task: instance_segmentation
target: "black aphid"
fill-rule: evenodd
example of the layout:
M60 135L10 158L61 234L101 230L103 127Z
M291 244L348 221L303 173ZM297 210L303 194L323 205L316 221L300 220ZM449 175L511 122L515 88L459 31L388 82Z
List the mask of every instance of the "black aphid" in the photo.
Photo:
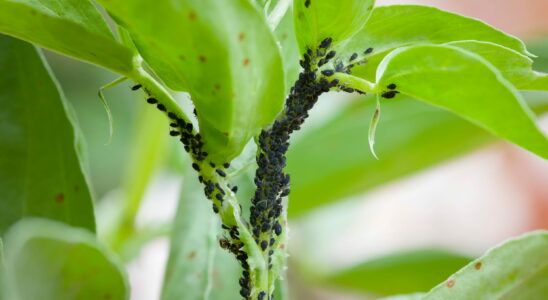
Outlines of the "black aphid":
M370 47L371 48L367 48L364 52L364 54L368 54L372 53L374 49Z
M147 101L149 104L155 104L159 101L157 99L153 98L148 98Z
M357 53L353 53L350 58L349 61L351 61L355 60L358 56L358 54Z
M262 250L264 251L266 250L268 246L268 242L266 240L262 240L264 241L261 241L260 245Z
M218 175L222 177L226 177L226 173L222 170L221 169L217 169L215 170Z
M231 191L234 193L237 193L238 189L238 186L233 186L235 187L232 187Z
M212 206L214 213L218 213L219 211L218 207L214 204Z
M158 104L157 107L160 111L166 111L166 109L165 105L162 104Z
M308 8L310 6L311 2L311 0L306 0L305 3L304 2L306 8Z
M216 194L215 196L217 200L222 201L223 201L223 198L221 194Z
M179 131L171 130L170 132L170 136L176 136L180 135L180 132Z
M213 168L217 167L216 166L213 162L210 162L209 165Z
M389 92L384 92L381 96L384 98L389 99L393 98L400 92L396 91L387 91Z
M192 168L197 171L199 172L200 170L200 166L199 168L198 164L194 163L192 163Z
M333 59L331 58L335 57L336 53L337 52L333 50L328 53L327 54L325 58L328 60Z
M267 294L263 291L262 291L260 292L259 292L258 296L258 300L264 300L264 299L266 295Z
M320 43L320 48L324 48L325 49L330 47L333 40L331 40L333 39L329 37L325 39Z
M178 118L176 114L172 112L169 112L168 115L168 117L172 119L177 120Z
M229 168L230 167L230 163L228 162L227 162L223 164L224 169L225 168Z
M141 84L137 84L132 87L130 88L134 91L135 91L141 88L143 86Z
M397 88L396 84L392 83L388 85L387 88L392 90Z
M277 222L275 223L273 228L275 233L277 234L275 235L281 235L282 231L282 228L280 224L278 223L280 222Z
M328 69L321 71L322 74L326 76L330 76L334 75L335 71L334 73L334 70Z

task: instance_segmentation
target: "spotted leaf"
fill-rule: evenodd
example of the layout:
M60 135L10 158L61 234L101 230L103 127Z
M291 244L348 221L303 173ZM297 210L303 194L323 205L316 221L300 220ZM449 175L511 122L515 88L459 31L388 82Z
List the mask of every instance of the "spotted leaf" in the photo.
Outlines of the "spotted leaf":
M239 154L248 140L267 124L271 123L281 109L284 98L284 72L279 48L270 29L258 8L247 0L224 1L208 0L155 1L141 0L130 1L120 0L99 0L131 34L140 53L160 78L172 89L189 92L197 110L201 134L205 143L205 150L210 154L210 158L219 163L229 160Z

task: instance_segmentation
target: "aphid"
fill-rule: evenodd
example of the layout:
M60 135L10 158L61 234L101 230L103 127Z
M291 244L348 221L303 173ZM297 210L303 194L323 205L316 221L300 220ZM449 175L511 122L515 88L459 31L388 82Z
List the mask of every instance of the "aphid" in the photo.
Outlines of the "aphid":
M208 152L202 152L202 154L205 158L206 157L208 156Z
M193 109L193 113L197 118L198 116L198 114L195 108Z
M396 91L389 91L387 92L386 92L381 95L383 98L390 99L396 97L394 96L400 92Z
M166 109L165 105L162 104L158 104L157 107L160 111L166 111Z
M155 104L159 101L157 99L153 98L148 98L147 101L149 104Z
M328 60L333 59L331 58L335 57L336 53L337 52L333 50L328 53L327 54L325 58Z
M227 239L221 238L219 241L220 247L224 249L228 249L230 247L230 243Z
M212 206L214 213L218 213L219 211L218 207L214 204Z
M231 191L234 193L237 193L238 189L238 186L233 186L235 187L232 187Z
M132 87L130 88L134 91L135 91L141 88L143 86L141 84L137 84Z
M226 224L222 224L221 226L222 228L227 230L231 228L230 227L225 225Z
M271 264L269 264L269 270L272 269L273 265Z
M178 127L178 124L176 123L170 123L170 125L169 123L170 127Z
M199 172L200 170L200 166L199 168L198 164L194 163L192 163L192 168L197 171Z
M172 112L169 112L168 115L169 118L177 120L178 118L176 114Z
M326 62L326 60L327 59L324 58L320 59L317 65L319 66L317 67L319 67L323 66Z
M344 69L344 65L342 63L338 63L336 66L335 70L337 71L335 72L340 72Z
M203 176L200 175L198 178L200 183L203 183Z
M245 298L247 298L249 295L249 290L246 288L242 288L240 291L240 295Z
M221 194L216 194L216 196L215 196L217 200L222 201L223 201L223 198Z
M258 295L258 300L264 300L264 299L266 295L267 294L263 291L261 291Z
M222 170L221 169L217 169L215 170L218 175L222 177L226 177L226 173Z
M247 287L249 282L243 277L241 277L239 281L240 286L243 287Z
M171 130L170 132L170 136L176 136L180 135L180 132L179 131Z
M364 60L359 61L357 64L361 66L361 65L365 65L368 61L367 59L362 59Z
M311 0L306 0L305 3L305 7L308 8L310 6L311 2Z
M185 129L188 131L192 131L193 129L193 125L192 123L188 123L187 125L186 123Z
M320 48L328 48L330 47L332 42L332 38L328 37L329 38L325 38L320 44Z
M332 80L330 84L332 85L330 86L335 86L339 84L340 80L339 82L339 79L336 79Z
M229 168L230 167L230 163L228 162L227 162L223 164L224 169L225 168Z
M393 90L394 88L395 90L397 86L396 85L396 84L392 83L388 85L387 88Z
M367 48L364 52L364 54L368 54L372 53L374 49L370 47L371 48Z
M271 246L274 245L275 241L275 240L276 239L272 238L271 237L269 245Z
M358 54L357 53L353 53L350 58L349 61L351 61L355 60L358 56Z
M260 245L262 250L264 251L266 250L268 246L268 242L266 240L262 240L264 241L261 241Z
M273 229L274 229L275 234L279 236L279 234L280 236L282 232L282 228L280 224L278 223L280 222L276 222L274 225Z
M216 166L213 162L210 162L209 165L213 168L217 167Z

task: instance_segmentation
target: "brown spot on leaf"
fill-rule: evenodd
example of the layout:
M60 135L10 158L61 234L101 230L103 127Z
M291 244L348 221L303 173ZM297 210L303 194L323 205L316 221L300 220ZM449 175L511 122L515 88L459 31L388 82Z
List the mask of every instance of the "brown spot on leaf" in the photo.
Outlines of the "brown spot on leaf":
M238 37L238 38L239 41L243 41L245 38L245 34L244 33L240 33Z
M112 298L110 294L105 294L103 297L104 300L110 300Z
M218 83L214 85L214 87L216 90L220 90L221 88L220 84Z
M190 260L194 259L196 257L196 253L197 252L193 251L191 252L187 255L187 259Z
M74 185L74 190L75 192L79 192L80 190L80 188L77 184L75 187Z
M224 136L228 136L229 135L228 132L224 132L222 133Z
M446 282L446 286L449 288L452 288L455 284L455 280L453 279L451 279Z
M474 266L474 267L476 270L480 270L482 266L482 262L477 262Z
M189 20L193 21L194 20L197 18L197 14L195 12L191 11L188 15Z
M281 249L284 249L285 247L285 243L284 245L283 243L279 245L280 250Z
M285 32L284 34L282 34L281 38L282 40L286 40L288 36Z
M183 55L180 55L179 58L182 62L183 61L187 58Z
M207 59L205 56L202 55L198 57L201 62L204 63L208 60Z
M248 66L250 61L250 59L249 58L245 58L243 62L244 67L245 66Z
M65 199L65 195L62 193L60 193L56 195L55 198L55 202L58 203L63 203Z

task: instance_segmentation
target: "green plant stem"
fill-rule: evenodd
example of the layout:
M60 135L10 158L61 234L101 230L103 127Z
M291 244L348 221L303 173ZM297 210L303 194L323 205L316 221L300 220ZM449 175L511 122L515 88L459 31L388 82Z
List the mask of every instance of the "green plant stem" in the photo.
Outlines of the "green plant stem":
M351 88L367 93L378 93L379 91L377 85L371 82L361 78L345 73L338 72L329 78L333 79L337 79L340 81L340 85L344 85Z

